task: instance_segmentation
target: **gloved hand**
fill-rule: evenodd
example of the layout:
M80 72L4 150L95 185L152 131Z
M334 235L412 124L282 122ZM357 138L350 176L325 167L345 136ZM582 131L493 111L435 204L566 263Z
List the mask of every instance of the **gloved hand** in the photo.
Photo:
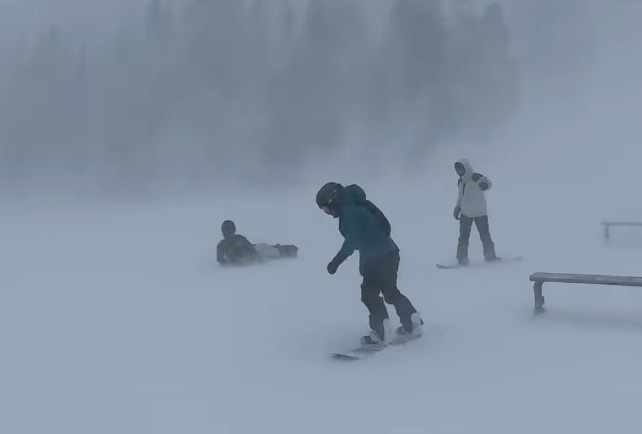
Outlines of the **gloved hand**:
M454 220L459 220L460 218L460 207L456 206L453 211L453 217L456 219Z
M488 190L489 186L487 182L485 181L483 181L478 184L481 190L484 191Z
M329 274L334 275L342 262L343 261L339 258L335 257L327 266L327 270Z

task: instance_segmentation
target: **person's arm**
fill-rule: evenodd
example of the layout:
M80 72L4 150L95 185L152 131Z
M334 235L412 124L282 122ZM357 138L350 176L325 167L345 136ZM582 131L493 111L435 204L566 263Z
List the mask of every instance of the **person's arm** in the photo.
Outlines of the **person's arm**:
M461 206L463 196L462 191L462 189L460 188L462 181L461 177L458 181L457 187L458 193L456 204L453 211L453 217L457 220L459 220L460 216Z
M359 245L359 241L363 236L363 229L364 225L359 222L358 215L353 211L344 214L340 223L341 227L341 231L344 237L344 241L340 250L339 251L328 265L328 271L330 274L334 274L338 268L346 259L352 255Z
M489 179L485 176L479 173L475 173L473 176L473 181L477 183L482 191L485 191L491 189L492 185L492 183L490 179Z
M228 264L228 261L225 255L225 251L224 242L222 241L218 243L217 248L217 262L222 265L224 265Z

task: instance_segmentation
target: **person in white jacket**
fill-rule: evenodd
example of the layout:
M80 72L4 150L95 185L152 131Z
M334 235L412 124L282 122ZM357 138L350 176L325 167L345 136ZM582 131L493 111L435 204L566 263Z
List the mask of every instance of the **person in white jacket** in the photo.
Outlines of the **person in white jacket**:
M457 259L460 264L465 265L469 264L468 253L469 242L473 221L478 231L483 247L484 258L488 261L497 260L494 244L490 234L486 199L484 192L492 188L492 182L486 177L479 173L475 173L471 165L467 159L460 159L454 164L455 170L459 176L458 185L458 198L453 213L454 218L460 222L460 232L457 250Z

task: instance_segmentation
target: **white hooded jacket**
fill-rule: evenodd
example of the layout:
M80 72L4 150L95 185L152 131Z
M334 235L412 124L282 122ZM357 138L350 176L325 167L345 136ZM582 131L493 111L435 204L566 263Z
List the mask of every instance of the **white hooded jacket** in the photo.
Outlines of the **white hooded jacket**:
M482 217L487 215L487 204L484 192L492 187L492 182L487 178L481 174L475 173L471 165L468 160L463 158L457 161L465 167L465 174L458 179L458 197L456 206L460 209L462 215L471 218Z

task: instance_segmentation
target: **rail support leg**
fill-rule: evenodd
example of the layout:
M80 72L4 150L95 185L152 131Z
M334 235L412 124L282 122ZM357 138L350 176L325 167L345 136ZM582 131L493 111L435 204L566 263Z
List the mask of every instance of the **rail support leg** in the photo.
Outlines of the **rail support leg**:
M544 312L544 307L545 300L542 294L543 281L536 281L534 284L534 315L540 314Z

